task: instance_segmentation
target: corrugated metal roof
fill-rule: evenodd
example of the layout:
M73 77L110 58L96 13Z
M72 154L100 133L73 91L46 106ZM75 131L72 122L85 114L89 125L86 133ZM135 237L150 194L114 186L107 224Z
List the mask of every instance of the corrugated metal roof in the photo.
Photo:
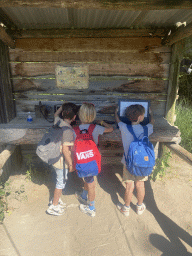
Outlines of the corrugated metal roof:
M12 19L16 26L20 29L35 29L58 28L123 28L121 27L128 28L136 25L139 27L150 27L148 26L157 27L169 27L174 25L178 22L185 22L188 24L192 22L192 10L185 10L183 9L179 10L175 9L165 10L136 11L108 10L74 9L50 8L17 7L5 7L1 9Z

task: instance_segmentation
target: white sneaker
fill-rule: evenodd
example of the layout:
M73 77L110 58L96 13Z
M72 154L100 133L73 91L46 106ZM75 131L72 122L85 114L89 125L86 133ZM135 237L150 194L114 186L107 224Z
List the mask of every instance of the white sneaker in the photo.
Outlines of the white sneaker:
M121 213L127 217L129 216L130 207L127 207L123 205L122 207L120 204L117 204L117 208Z
M93 217L97 216L96 215L96 211L94 210L90 210L89 206L88 205L80 204L80 208L81 212L85 213L90 216Z
M60 208L64 208L62 209L66 208L66 203L64 203L59 197L58 205L59 203ZM53 201L53 199L49 202L49 206L52 205Z
M137 204L136 208L137 206L137 210L136 210L138 215L140 215L145 211L146 207L144 203L143 202L141 206L140 206Z
M57 216L65 214L64 213L64 209L60 207L60 205L59 204L55 206L52 204L51 204L47 210L47 212L48 214Z

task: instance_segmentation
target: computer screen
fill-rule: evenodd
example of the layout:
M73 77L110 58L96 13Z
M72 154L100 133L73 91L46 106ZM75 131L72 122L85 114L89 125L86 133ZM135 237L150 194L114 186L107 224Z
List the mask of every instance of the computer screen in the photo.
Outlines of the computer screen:
M125 112L126 108L130 106L130 105L134 105L137 104L142 105L145 109L145 113L143 123L142 121L141 125L145 125L149 123L150 122L149 117L149 113L150 101L146 100L139 100L135 99L137 100L119 100L119 117L121 121L127 124L131 124L130 120L125 116Z

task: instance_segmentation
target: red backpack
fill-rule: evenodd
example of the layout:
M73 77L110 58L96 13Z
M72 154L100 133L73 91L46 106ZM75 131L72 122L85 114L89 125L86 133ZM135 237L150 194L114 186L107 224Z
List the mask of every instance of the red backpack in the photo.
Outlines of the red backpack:
M91 123L88 129L81 130L80 131L79 126L73 128L76 134L75 147L74 161L75 167L80 178L92 176L96 176L101 170L101 155L93 139L93 138L92 134L95 127L95 125Z

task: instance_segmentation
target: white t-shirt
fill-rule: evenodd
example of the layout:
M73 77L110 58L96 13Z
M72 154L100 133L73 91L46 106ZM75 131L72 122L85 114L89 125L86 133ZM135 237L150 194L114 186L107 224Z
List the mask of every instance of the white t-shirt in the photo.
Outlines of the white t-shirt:
M92 134L94 142L95 142L97 146L98 144L98 139L99 135L103 135L104 131L105 131L105 127L98 125L96 125L94 129ZM88 129L90 125L91 124L83 124L79 125L80 130L87 129L88 131Z
M125 154L127 154L129 147L131 143L134 139L132 134L128 131L127 126L128 125L122 122L119 122L118 125L121 132L122 141ZM142 139L144 135L144 131L142 125L138 124L137 125L133 125L133 130L137 138ZM147 124L148 132L148 136L152 134L153 132L153 125L151 124ZM122 164L126 165L124 155L123 156L121 163L122 161Z

